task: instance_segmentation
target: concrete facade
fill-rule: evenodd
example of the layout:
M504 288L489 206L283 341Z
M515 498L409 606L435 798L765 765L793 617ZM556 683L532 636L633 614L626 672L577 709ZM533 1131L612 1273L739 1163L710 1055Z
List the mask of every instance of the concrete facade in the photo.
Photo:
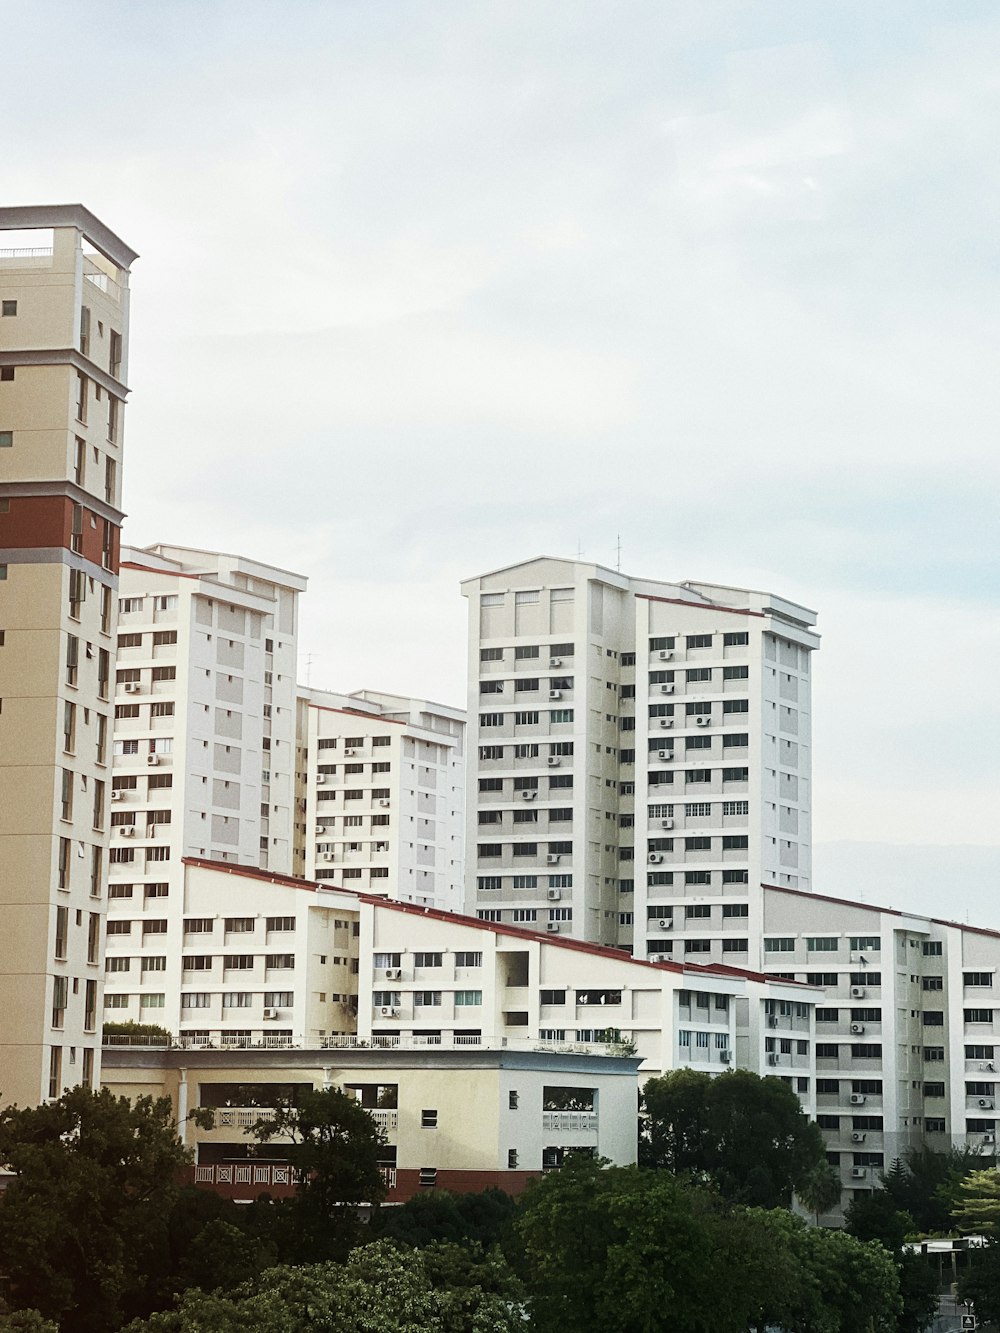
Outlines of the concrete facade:
M0 590L0 1103L35 1104L79 1083L93 1086L99 1081L103 929L110 811L111 689L117 613L121 479L129 336L129 268L137 255L81 205L0 209Z
M462 911L464 893L465 713L447 706L366 690L347 695L300 688L300 761L306 773L304 861L300 873L318 881L332 880L351 888L451 911Z
M630 948L638 956L676 956L671 923L676 914L731 907L747 920L744 933L717 944L690 936L683 947L692 961L724 961L754 968L760 964L749 942L758 932L761 908L755 885L765 881L806 889L810 885L811 769L810 656L818 644L814 613L774 595L695 582L667 583L636 579L581 561L538 558L467 581L462 588L469 601L469 767L467 903L485 918Z

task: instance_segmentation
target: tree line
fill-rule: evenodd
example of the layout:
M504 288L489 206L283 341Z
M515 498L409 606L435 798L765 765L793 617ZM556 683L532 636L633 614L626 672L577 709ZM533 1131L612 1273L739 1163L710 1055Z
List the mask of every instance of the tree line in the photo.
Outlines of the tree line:
M818 1130L784 1082L735 1070L717 1078L681 1070L647 1082L639 1166L616 1167L579 1153L531 1185L517 1202L498 1189L460 1197L429 1191L398 1207L382 1207L381 1132L361 1105L337 1089L312 1092L260 1121L253 1133L261 1145L277 1137L302 1182L293 1197L239 1206L180 1181L188 1160L167 1101L75 1089L45 1106L0 1112L0 1158L14 1174L0 1201L1 1328L94 1333L120 1329L168 1333L327 1330L331 1333L558 1333L592 1327L612 1333L764 1333L921 1333L938 1305L931 1271L903 1244L907 1235L961 1223L987 1231L1000 1219L1000 1190L976 1176L964 1155L917 1154L887 1171L880 1188L850 1206L844 1231L821 1230L791 1210L793 1199L818 1214L840 1197ZM1000 1262L990 1250L982 1270L999 1293ZM991 1296L977 1291L984 1313Z

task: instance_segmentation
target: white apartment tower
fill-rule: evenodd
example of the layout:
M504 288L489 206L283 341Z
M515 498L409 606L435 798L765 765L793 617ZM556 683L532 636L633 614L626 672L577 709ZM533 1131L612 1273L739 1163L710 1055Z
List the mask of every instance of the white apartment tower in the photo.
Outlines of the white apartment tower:
M108 938L116 945L109 954L105 1005L108 1019L158 1021L168 994L177 996L181 990L180 945L186 906L181 858L192 856L291 874L296 827L296 669L298 598L307 583L301 576L238 556L164 545L123 551L115 690Z
M810 656L817 644L814 613L772 594L693 582L666 583L634 578L582 561L541 557L467 581L462 588L470 603L469 690L470 764L468 905L482 917L631 949L637 957L674 955L672 932L675 910L694 920L717 907L744 925L729 963L755 967L761 881L808 889L810 868ZM699 937L689 936L679 961L695 962L712 947Z
M136 254L83 206L63 205L0 209L0 625L0 1104L34 1105L74 1084L95 1086L100 1076L100 1018L110 762L110 677L114 653L123 423L128 357L129 307L128 273Z
M452 912L462 911L464 900L465 780L465 713L449 706L368 690L342 695L316 690L300 690L300 743L306 775L306 828L304 876L319 881L332 881L358 890Z

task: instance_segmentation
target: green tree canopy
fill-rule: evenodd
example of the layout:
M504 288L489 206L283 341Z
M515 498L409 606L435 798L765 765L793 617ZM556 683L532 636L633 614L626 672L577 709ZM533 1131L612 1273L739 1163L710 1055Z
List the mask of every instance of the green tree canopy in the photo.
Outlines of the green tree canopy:
M69 1333L103 1332L116 1327L124 1316L146 1307L150 1276L167 1241L169 1215L179 1193L178 1170L189 1158L178 1138L169 1100L115 1098L110 1092L74 1088L55 1101L33 1108L8 1108L0 1112L0 1157L16 1175L0 1198L0 1253L14 1306L34 1307Z
M518 1283L498 1254L483 1257L454 1246L435 1245L421 1251L400 1250L384 1240L351 1252L345 1265L330 1263L272 1269L227 1295L192 1290L185 1292L174 1311L159 1313L130 1325L127 1333L312 1333L319 1328L326 1333L519 1333L525 1326Z
M479 1244L486 1248L499 1243L508 1231L516 1209L514 1199L499 1189L490 1189L482 1192L452 1195L443 1189L419 1193L398 1207L381 1209L372 1219L371 1228L373 1234L397 1240L415 1247L423 1247L435 1241L446 1241L461 1244Z
M955 1191L952 1216L956 1226L961 1230L987 1236L996 1234L1000 1217L1000 1174L995 1169L972 1171L959 1182Z
M363 1238L356 1205L363 1203L379 1204L386 1190L378 1162L385 1138L372 1117L355 1099L336 1088L301 1093L296 1104L279 1107L272 1116L259 1121L253 1132L260 1142L287 1139L283 1147L300 1180L295 1199L282 1206L290 1218L294 1258L299 1262L345 1258L349 1250Z
M684 1068L646 1082L642 1095L646 1114L641 1149L641 1162L676 1173L709 1176L730 1201L765 1207L789 1206L793 1192L805 1184L825 1163L825 1151L819 1128L807 1118L794 1091L780 1079L759 1077L746 1070L732 1070L717 1078Z
M945 1234L952 1228L951 1213L960 1181L973 1171L980 1170L988 1163L972 1149L952 1149L944 1153L923 1149L909 1150L902 1160L896 1159L884 1174L882 1183L900 1211L907 1212L913 1218L915 1230L921 1234Z

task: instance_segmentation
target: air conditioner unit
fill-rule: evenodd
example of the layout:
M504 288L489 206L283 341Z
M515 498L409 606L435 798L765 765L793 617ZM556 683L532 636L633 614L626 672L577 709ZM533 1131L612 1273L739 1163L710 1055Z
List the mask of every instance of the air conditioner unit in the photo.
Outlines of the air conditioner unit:
M852 1167L851 1172L851 1178L859 1180L867 1178L867 1169L863 1167Z
M382 798L378 800L379 807L387 807L391 804L388 798Z
M556 922L547 922L547 932L552 933L559 933L560 929L560 923Z
M673 657L673 652L670 650L661 650L658 654L659 660L671 660Z
M854 999L861 999L865 997L866 992L864 986L852 986L850 989L850 996Z
M384 1017L398 1017L400 1012L398 1008L391 1006L382 1006L380 1009L380 1015Z
M550 689L548 694L549 700L558 700L562 698L562 691L558 689Z
M672 694L675 688L673 684L661 684L659 688L661 693L666 694Z
M550 755L547 760L548 766L553 767L560 766L561 760L559 756L554 755Z
M391 980L400 980L402 974L400 968L386 968L384 974L386 979Z
M268 1007L263 1009L263 1018L266 1020L276 1020L279 1016L279 1009L272 1007Z
M767 1016L767 1026L770 1028L777 1028L778 1024L778 1019L774 1016Z
M155 753L149 753L146 757L146 765L155 766L159 764L159 756Z
M768 1066L776 1066L778 1063L778 1054L774 1052L768 1052L766 1055L766 1062Z
M658 920L657 925L658 929L664 931L672 930L673 920L665 918Z
M979 1108L984 1109L994 1109L994 1101L988 1098L981 1098L977 1100Z
M661 827L668 830L674 828L674 822L673 818L665 818L660 821Z
M661 863L663 859L662 854L654 852L648 854L648 864L657 864Z
M123 790L112 790L110 794L110 799L113 801L120 801L124 799L125 794Z
M327 862L333 862L335 858L335 854L331 852L325 852L321 854L321 859Z
M727 1064L731 1063L731 1050L727 1048L724 1048L719 1051L719 1059L721 1063Z
M866 1096L862 1094L858 1094L851 1094L849 1100L851 1105L860 1106L865 1104L866 1100Z
M551 888L547 890L547 901L557 901L561 900L561 890L557 888Z
M550 657L549 662L549 667L558 667L562 665L562 659L558 657Z
M354 756L357 752L355 748L345 748L343 752L345 756Z
M711 717L706 715L701 715L696 718L696 724L700 726L706 726L711 725Z
M135 836L135 828L131 825L123 825L118 830L121 837L126 837L130 838Z
M862 1035L865 1031L865 1025L861 1023L850 1023L850 1031L852 1035Z
M865 1142L866 1136L864 1132L853 1132L851 1135L851 1143L861 1143Z
M324 836L328 831L327 827L322 825L316 825L315 828L315 836Z
M546 857L546 863L549 865L554 865L559 863L560 859L560 854L548 854Z
M136 693L140 692L141 686L139 682L126 682L124 685L124 693Z
M327 775L321 773L316 775L316 785L325 785Z
M994 1132L988 1132L983 1135L983 1144L994 1144L997 1140Z
M659 760L669 761L673 759L673 751L661 750L657 752Z
M661 728L671 728L673 725L673 718L669 717L662 717L658 719L658 723Z
M523 800L532 800L536 799L537 794L536 790L530 789L521 792L521 796Z

